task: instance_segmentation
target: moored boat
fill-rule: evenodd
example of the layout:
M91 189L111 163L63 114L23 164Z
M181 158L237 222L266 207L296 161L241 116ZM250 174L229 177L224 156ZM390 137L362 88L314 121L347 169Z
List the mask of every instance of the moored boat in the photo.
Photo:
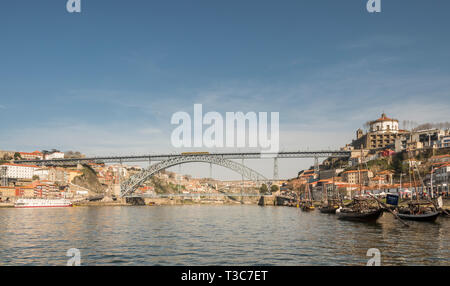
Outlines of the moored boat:
M356 210L349 208L339 208L336 212L338 219L344 220L361 221L365 221L369 222L371 221L375 221L382 216L383 212L383 209L379 208L370 209L364 210Z
M406 220L423 221L435 221L440 214L440 213L432 203L432 202L417 201L409 202L407 207L402 207L397 209L397 215L401 218Z
M384 212L383 208L378 206L374 206L371 199L363 197L355 197L352 202L348 205L337 209L336 212L338 219L346 220L361 221L375 221L382 216L383 212Z
M59 199L19 199L15 202L14 207L17 208L34 208L53 207L71 207L73 206L70 200L62 198L57 198Z
M315 210L315 206L311 204L302 204L301 207L302 210L305 211L311 211Z
M336 205L323 205L325 206L321 206L319 209L321 213L335 214L337 209L340 208Z
M304 211L311 211L315 210L315 207L311 198L312 198L311 193L309 188L309 184L307 183L306 185L305 196L303 200L300 204L300 208Z
M328 191L328 189L323 183L322 188L323 200L321 205L319 209L321 213L331 214L335 214L337 210L342 203L339 197L339 195L337 191L336 193L335 186L334 176L333 175L332 182L332 190L331 197Z
M384 211L378 204L375 207L373 204L373 198L367 197L362 196L362 187L361 170L358 164L359 182L359 192L358 196L354 197L352 202L348 205L337 209L336 212L338 219L365 222L374 222L381 217ZM361 150L361 159L364 158L362 148Z
M398 213L397 215L401 218L406 220L423 221L435 221L436 219L440 214L438 211L433 211L431 212L430 212L422 214L414 214Z

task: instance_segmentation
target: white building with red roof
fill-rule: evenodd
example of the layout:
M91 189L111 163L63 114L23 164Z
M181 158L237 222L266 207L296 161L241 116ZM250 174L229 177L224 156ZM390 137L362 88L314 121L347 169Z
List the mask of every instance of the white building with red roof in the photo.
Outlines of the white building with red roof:
M35 170L39 169L40 167L34 165L14 164L8 163L7 163L0 165L0 166L5 167L6 167L6 176L7 178L18 179L32 179Z
M377 119L369 123L370 127L370 132L379 132L383 133L387 132L394 133L398 133L399 129L399 124L397 119L395 119L387 117L385 113L383 113L380 118Z
M382 150L388 148L394 148L395 146L396 139L407 132L406 130L399 130L399 123L397 119L390 118L384 113L382 113L381 117L375 120L369 122L369 127L368 131L365 135L362 129L358 129L356 133L356 140L353 140L351 145L356 149L378 150Z
M35 151L30 153L26 152L19 152L20 155L22 159L27 160L34 160L38 159L42 160L43 158L43 154L39 151Z

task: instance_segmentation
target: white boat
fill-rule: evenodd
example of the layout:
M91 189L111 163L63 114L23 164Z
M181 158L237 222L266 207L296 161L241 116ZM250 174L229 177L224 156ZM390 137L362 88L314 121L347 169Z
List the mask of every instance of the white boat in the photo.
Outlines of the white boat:
M62 198L58 199L18 199L15 203L14 207L17 208L30 208L49 207L72 207L72 204L70 200Z

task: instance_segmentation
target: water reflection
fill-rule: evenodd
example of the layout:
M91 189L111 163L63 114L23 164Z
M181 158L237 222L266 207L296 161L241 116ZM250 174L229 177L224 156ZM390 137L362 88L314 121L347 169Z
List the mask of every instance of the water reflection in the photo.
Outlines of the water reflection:
M296 208L245 206L163 206L153 207L81 207L58 209L0 209L0 265L65 265L67 261L66 252L69 248L78 248L81 252L81 264L87 265L365 265L369 258L366 254L369 248L377 248L381 251L382 265L450 265L450 258L448 238L450 223L448 218L439 218L436 223L409 222L411 227L404 227L390 215L386 213L375 225L336 220L335 216L322 214L318 212L305 213Z

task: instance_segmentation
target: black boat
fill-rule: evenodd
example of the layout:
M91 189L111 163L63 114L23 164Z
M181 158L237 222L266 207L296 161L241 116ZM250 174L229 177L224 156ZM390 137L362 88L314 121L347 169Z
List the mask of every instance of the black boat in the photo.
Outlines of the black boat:
M315 207L311 198L311 193L309 188L309 184L307 182L306 186L305 195L305 199L301 202L300 206L303 212L304 211L311 211L315 210Z
M335 189L335 184L334 177L333 175L332 186L332 192L331 197L329 196L328 189L323 183L322 187L323 201L321 206L319 209L321 213L331 214L335 214L337 210L342 203L339 199L338 197L339 197Z
M338 209L338 206L332 205L326 205L319 208L319 209L321 213L334 214L335 214L337 209Z
M357 221L362 222L375 222L383 214L383 210L381 207L373 205L373 199L366 197L361 196L363 187L362 185L361 172L359 165L358 164L359 182L359 195L353 198L353 201L349 204L336 210L336 214L338 219L345 220ZM363 150L361 148L361 159L364 158L363 154Z
M412 201L408 203L408 207L399 208L397 214L401 219L419 221L435 221L440 214L439 210L434 205L432 201L422 201L416 200L418 201Z
M300 209L301 207L302 211L311 211L315 210L315 208L313 204L312 203L312 202L307 201L301 204L300 205Z
M354 210L350 208L342 208L337 210L336 213L339 219L343 220L360 221L372 222L377 220L383 213L383 209L379 208L378 209L358 210Z
M419 221L429 221L431 222L436 220L436 218L441 214L437 211L432 211L432 212L421 214L413 214L399 213L397 214L401 219Z

